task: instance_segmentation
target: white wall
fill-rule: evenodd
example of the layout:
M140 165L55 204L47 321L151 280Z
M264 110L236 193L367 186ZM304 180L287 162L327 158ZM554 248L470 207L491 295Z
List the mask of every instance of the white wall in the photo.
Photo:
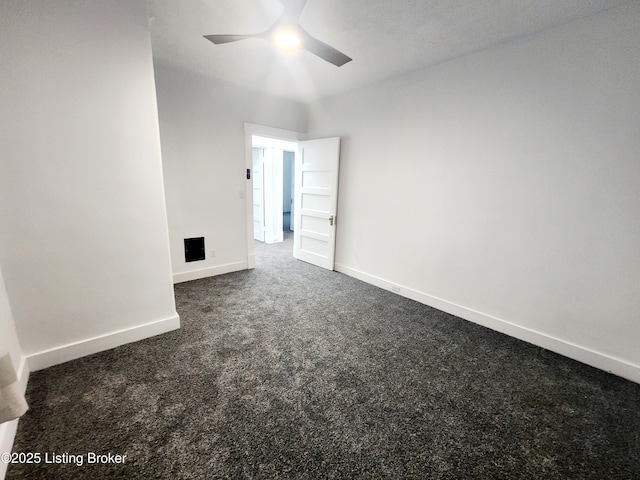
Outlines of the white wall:
M52 1L27 0L0 3L0 102L3 112L0 121L0 258L20 340L31 367L36 369L178 327L172 287L158 125L149 30L145 0L58 0Z
M172 263L175 281L185 281L247 268L248 255L247 240L247 211L245 195L249 194L251 183L246 177L245 136L244 123L248 122L288 130L303 132L307 129L307 107L300 103L244 90L162 65L155 66L170 236ZM206 257L204 261L185 263L183 239L195 236L205 236ZM216 256L212 257L211 250L216 250Z
M492 327L640 382L640 294L640 187L640 54L640 3L634 3L493 49L487 50L417 73L314 104L310 111L310 137L342 135L338 237L336 261L343 271Z
M0 344L8 346L10 356L23 392L25 391L29 373L29 369L17 336L10 303L5 287L1 265L0 268ZM10 452L12 447L17 427L18 419L0 424L0 453ZM4 478L8 464L0 459L0 478Z

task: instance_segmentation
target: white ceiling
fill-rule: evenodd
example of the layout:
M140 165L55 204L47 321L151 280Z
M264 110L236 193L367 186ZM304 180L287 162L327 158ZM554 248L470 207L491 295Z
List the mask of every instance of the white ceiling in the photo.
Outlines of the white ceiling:
M310 34L350 56L354 60L341 67L336 67L305 51L291 52L280 51L266 41L253 39L217 46L202 37L207 34L253 33L265 30L277 19L283 8L278 0L148 0L154 61L197 72L206 76L254 90L271 93L307 103L369 84L427 67L467 54L538 32L625 3L630 0L308 0L299 22Z

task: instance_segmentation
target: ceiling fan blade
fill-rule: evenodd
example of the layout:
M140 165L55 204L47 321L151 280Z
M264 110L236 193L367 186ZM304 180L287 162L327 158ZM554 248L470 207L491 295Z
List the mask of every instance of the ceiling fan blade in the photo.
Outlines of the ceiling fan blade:
M343 53L308 34L302 27L298 27L302 38L302 45L305 49L330 63L331 63L339 67L352 60L352 59Z
M280 0L280 2L284 7L283 15L291 22L297 22L306 4L307 0Z
M233 42L253 37L255 35L239 35L217 34L207 35L203 37L209 40L215 44L221 44Z

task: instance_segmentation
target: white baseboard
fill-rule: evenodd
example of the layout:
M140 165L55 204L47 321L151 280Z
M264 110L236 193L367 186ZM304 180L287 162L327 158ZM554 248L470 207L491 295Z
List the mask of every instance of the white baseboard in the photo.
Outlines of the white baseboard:
M546 334L451 302L380 278L341 264L335 264L335 270L381 288L430 306L464 319L546 349L640 384L640 366L611 356Z
M244 261L242 262L232 263L185 272L173 274L173 280L174 284L220 275L248 269L248 261Z
M12 450L19 419L17 419L10 422L7 422L0 425L0 454L3 453L11 452ZM18 367L16 373L18 381L23 393L25 392L30 372L26 357L22 356ZM8 465L0 459L0 479L4 480L7 470Z
M27 359L30 370L35 371L106 350L129 343L137 341L180 328L180 318L176 312L174 316L145 324L132 327L54 348L28 355Z

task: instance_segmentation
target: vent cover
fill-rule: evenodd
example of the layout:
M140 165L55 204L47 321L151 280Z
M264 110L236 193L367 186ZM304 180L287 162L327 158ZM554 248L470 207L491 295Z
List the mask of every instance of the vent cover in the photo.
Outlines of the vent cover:
M198 237L192 238L184 239L185 255L185 261L188 262L196 261L205 260L205 252L204 237Z

